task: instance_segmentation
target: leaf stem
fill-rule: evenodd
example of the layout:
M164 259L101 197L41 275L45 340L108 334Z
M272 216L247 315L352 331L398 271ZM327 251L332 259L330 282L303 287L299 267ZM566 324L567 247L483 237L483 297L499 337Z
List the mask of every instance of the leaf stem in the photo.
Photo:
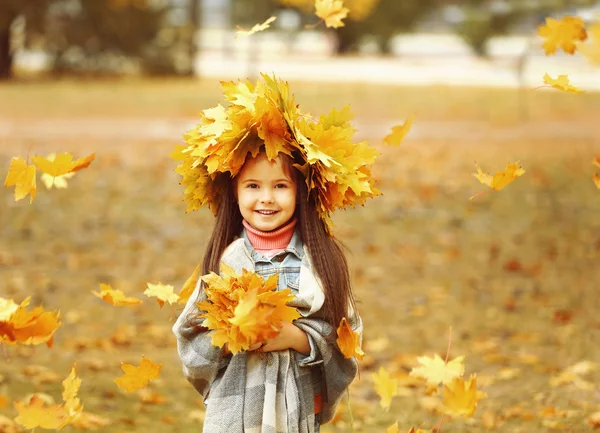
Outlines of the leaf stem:
M349 388L346 389L347 393L347 404L349 413L351 430L353 432L355 432L354 425L354 420L350 403L350 399Z

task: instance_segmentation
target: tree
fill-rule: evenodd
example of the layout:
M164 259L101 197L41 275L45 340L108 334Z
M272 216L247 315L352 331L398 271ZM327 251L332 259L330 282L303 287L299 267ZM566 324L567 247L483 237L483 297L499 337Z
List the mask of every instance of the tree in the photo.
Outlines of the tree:
M11 78L13 73L12 67L13 61L13 54L11 50L12 43L11 38L12 33L11 28L16 19L20 16L24 17L27 23L26 32L26 41L29 41L43 33L43 29L47 10L56 0L2 0L0 3L0 80Z

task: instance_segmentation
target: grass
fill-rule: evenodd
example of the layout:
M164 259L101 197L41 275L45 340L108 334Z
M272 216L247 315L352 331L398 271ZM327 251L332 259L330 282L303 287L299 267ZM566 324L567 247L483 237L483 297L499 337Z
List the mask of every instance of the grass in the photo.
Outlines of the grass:
M576 432L588 431L585 419L600 408L598 371L583 376L593 387L587 391L569 383L553 387L549 380L577 361L600 359L600 326L597 291L600 280L600 193L592 182L592 158L600 154L600 140L590 116L598 116L599 96L531 92L531 118L536 121L565 119L590 129L588 138L502 141L491 134L485 142L463 146L458 136L440 140L408 140L397 148L382 147L378 141L385 131L371 138L382 154L374 170L384 195L334 216L336 236L348 246L353 279L365 328L361 378L351 386L351 401L357 432L381 432L398 419L401 432L422 424L429 428L440 419L435 400L426 396L423 387L405 376L418 355L446 352L449 327L452 331L451 358L465 354L466 374L478 373L478 387L488 394L470 420L444 421L442 432L501 431L539 433L555 429ZM198 396L182 377L170 328L179 309L159 306L142 295L147 282L160 282L180 288L201 258L214 219L208 210L185 214L173 161L167 157L173 143L145 140L106 142L96 138L58 140L48 137L37 144L45 149L99 152L92 166L71 179L68 190L46 190L41 183L34 203L13 201L12 188L0 189L0 274L3 295L18 302L32 295L32 304L60 310L63 321L52 347L6 347L0 375L0 394L10 402L32 392L45 392L60 400L60 383L74 362L83 381L80 394L86 411L111 419L102 432L198 432L203 410ZM187 117L219 100L215 83L183 81L146 82L102 82L20 83L0 86L0 116L6 120L33 122L44 117ZM498 119L509 119L514 92L482 89L354 87L299 83L291 87L304 107L316 113L351 102L361 121L405 115L417 107L427 120L489 120L480 110L493 98ZM142 403L139 395L121 393L112 380L121 375L120 361L138 363L142 354L164 365L160 378L149 387L167 398L163 404ZM474 159L487 171L501 170L508 161L520 160L527 173L503 190L469 200L470 196L486 188L473 178ZM403 384L388 413L379 408L370 374L382 366L390 370ZM144 299L140 307L115 308L92 296L102 282ZM10 156L26 154L30 141L13 135L0 143L0 165L7 168ZM338 422L324 430L337 433L350 431L344 401ZM42 366L56 374L43 373L32 374L32 366ZM15 417L14 408L0 406L0 414Z

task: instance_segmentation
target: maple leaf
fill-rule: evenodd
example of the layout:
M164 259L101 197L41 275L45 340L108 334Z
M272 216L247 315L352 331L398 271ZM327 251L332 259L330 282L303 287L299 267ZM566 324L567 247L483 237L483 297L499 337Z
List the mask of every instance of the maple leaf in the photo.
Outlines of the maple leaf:
M57 177L87 168L95 158L94 152L86 157L73 160L73 155L67 152L59 154L52 154L48 157L36 156L32 157L32 161L40 171L53 177Z
M387 144L393 146L398 146L404 139L411 129L414 118L414 114L411 114L405 121L402 125L392 127L392 133L386 136L383 141Z
M347 358L356 357L357 359L362 360L365 354L360 347L360 338L359 334L353 331L345 317L343 317L337 329L337 336L336 342L340 350L346 359Z
M577 42L583 41L587 39L587 33L584 27L584 21L578 17L565 16L560 21L550 17L546 17L546 24L538 27L538 35L545 38L543 45L546 55L554 54L558 47L562 48L565 53L573 54L577 48Z
M501 190L518 177L524 174L525 172L519 165L519 161L507 164L506 169L502 172L497 172L493 177L487 173L483 173L481 169L477 165L478 173L473 174L481 183L488 186L493 190ZM479 193L472 196L470 199L472 199L483 193Z
M457 377L464 375L464 367L463 362L464 356L460 356L446 363L439 355L435 354L433 358L426 356L418 357L417 360L421 365L412 369L409 375L424 378L426 381L429 387L436 387L441 383L448 384Z
M114 381L118 386L121 389L127 392L131 392L145 387L152 380L157 379L162 368L162 364L157 364L150 360L142 356L140 366L135 366L131 364L121 363L121 367L125 374Z
M39 427L46 429L52 429L59 430L79 416L83 408L80 401L77 396L80 386L82 380L77 377L74 366L69 375L63 382L63 404L48 404L41 394L34 394L25 402L15 400L14 405L19 414L15 419L16 422L26 428L31 429Z
M560 75L554 80L547 72L543 78L544 83L552 87L566 92L575 93L582 93L583 91L576 87L571 85L569 80L568 75Z
M386 429L386 433L399 433L399 429L398 422L397 420L395 423L390 426Z
M113 289L110 285L100 283L100 292L92 291L92 294L114 306L124 306L137 305L142 303L142 300L134 297L127 297L122 291L117 289Z
M487 394L476 389L476 376L472 375L466 383L463 377L455 377L451 383L445 385L444 390L444 395L443 404L445 407L445 411L448 415L457 416L471 417L477 406L477 402L481 399L487 396Z
M157 297L157 301L161 309L167 301L170 304L176 303L178 300L178 295L174 293L174 287L171 285L155 284L147 283L148 288L143 292L146 296L151 297Z
M344 26L343 19L348 15L349 9L344 7L343 6L343 0L315 0L316 15L323 20L324 20L327 27L338 28Z
M4 341L10 344L14 344L18 343L26 345L34 345L46 343L48 347L52 347L52 342L53 336L60 324L60 316L58 311L54 312L44 311L43 307L38 307L29 312L27 310L30 298L28 297L15 309L14 302L5 300L0 297L0 305L2 305L0 325L0 342Z
M208 300L197 303L200 312L199 317L205 319L202 325L214 331L211 335L212 345L222 348L226 342L230 351L234 354L247 349L253 344L274 337L279 331L282 321L287 321L291 322L300 316L299 312L287 304L295 298L290 289L277 291L278 274L265 279L256 273L243 269L241 274L236 274L232 268L222 262L220 271L221 275L212 272L201 277L206 284L205 291Z
M388 411L390 407L392 398L398 394L398 379L392 379L388 371L382 366L377 373L372 373L372 377L374 384L374 388L380 399L380 406L386 411Z
M20 157L12 157L9 169L4 185L6 187L15 186L14 196L16 201L20 200L29 194L31 203L35 197L36 191L36 169L35 165L29 165Z
M239 29L236 33L237 34L235 38L236 39L243 36L248 36L258 32L263 31L270 27L270 24L275 21L278 17L272 16L269 18L261 24L256 24L248 31L244 30L238 26L238 30Z
M189 298L193 293L200 277L200 274L203 266L199 264L195 269L188 279L187 279L178 295L178 303L185 304L189 299Z

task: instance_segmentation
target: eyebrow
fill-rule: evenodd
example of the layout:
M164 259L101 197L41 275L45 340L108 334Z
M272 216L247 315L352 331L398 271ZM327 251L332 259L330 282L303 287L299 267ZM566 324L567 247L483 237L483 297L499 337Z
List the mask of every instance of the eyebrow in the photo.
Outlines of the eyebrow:
M291 180L282 178L281 179L277 179L272 182L275 183L286 182L291 183ZM256 183L260 183L261 181L254 179L245 179L247 180L243 180L242 183L252 182Z

